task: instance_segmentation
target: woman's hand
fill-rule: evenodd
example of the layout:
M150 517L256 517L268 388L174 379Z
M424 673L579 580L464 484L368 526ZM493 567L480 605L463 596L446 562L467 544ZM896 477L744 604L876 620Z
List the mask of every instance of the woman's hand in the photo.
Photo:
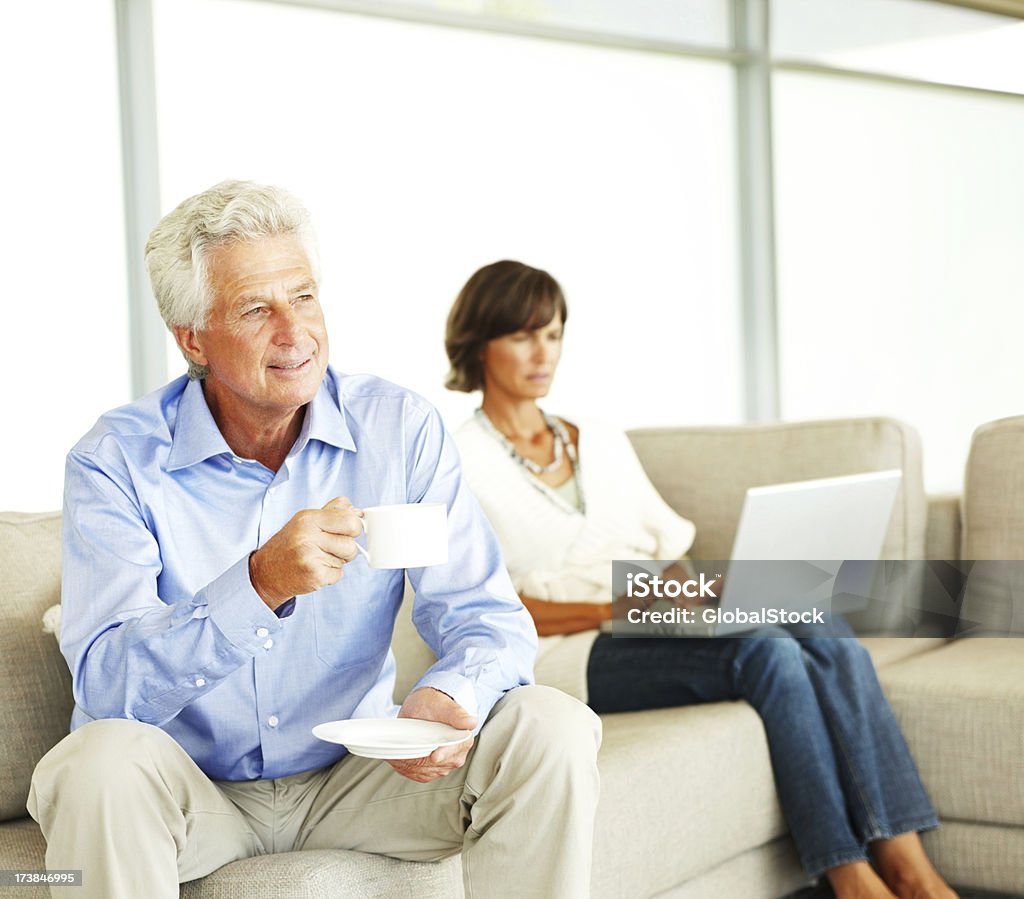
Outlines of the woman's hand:
M538 599L527 595L520 595L521 600L533 618L539 636L563 635L600 628L602 623L616 617L624 618L631 608L647 605L641 601L620 597L611 603L575 602L558 602ZM683 560L667 566L662 575L663 580L675 580L682 582L692 578L692 574ZM666 601L687 608L697 608L708 603L698 598L688 598L680 593L679 597Z
M664 581L675 581L681 584L686 581L695 579L694 575L683 559L666 567L662 575ZM667 600L673 604L689 609L697 609L703 606L715 605L719 599L704 598L700 596L688 597L680 591L679 597ZM724 584L724 579L720 578L714 582L717 597L721 597L721 589Z
M533 618L539 636L564 635L599 628L602 622L611 619L612 615L611 603L569 602L558 602L539 599L525 595L520 595L521 600Z

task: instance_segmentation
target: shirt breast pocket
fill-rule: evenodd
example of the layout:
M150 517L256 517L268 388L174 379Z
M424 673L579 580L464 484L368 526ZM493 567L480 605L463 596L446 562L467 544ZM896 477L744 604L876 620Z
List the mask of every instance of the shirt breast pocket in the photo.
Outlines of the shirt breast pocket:
M321 662L339 671L374 663L381 665L390 644L397 607L401 600L405 571L375 571L357 561L360 570L349 568L338 584L320 591L312 597L316 652Z

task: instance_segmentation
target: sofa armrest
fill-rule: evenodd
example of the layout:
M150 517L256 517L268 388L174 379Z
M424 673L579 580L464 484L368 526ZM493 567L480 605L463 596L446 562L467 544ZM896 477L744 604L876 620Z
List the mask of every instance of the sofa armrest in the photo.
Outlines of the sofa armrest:
M39 759L68 732L73 703L70 674L53 634L43 632L43 612L60 600L60 513L26 513L0 512L0 596L5 612L5 625L0 631L0 756L4 761L0 769L0 821L24 817L32 772Z

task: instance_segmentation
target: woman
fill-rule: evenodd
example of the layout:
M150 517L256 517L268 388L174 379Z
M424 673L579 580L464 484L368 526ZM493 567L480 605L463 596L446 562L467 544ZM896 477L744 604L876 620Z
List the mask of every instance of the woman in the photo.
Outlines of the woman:
M499 536L513 580L543 639L537 666L547 681L587 701L597 713L744 699L760 713L767 735L779 798L805 870L814 877L824 873L840 899L851 897L956 897L925 856L918 832L938 825L900 730L881 691L869 656L856 640L800 636L796 628L743 639L631 639L598 633L599 624L611 618L611 559L680 559L692 544L695 528L668 508L647 479L625 435L595 422L569 421L546 414L537 404L549 391L560 358L567 308L560 286L547 272L506 260L478 270L462 289L449 315L446 336L450 389L484 392L479 410L457 433L465 474ZM665 575L685 575L681 566L672 565Z

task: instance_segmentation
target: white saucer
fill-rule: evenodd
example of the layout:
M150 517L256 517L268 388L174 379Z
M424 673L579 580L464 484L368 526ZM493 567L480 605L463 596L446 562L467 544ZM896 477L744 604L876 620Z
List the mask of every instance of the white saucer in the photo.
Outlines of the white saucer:
M428 756L436 748L454 745L472 737L472 731L462 731L442 723L410 718L373 718L369 719L349 719L322 723L313 728L312 733L319 739L343 745L353 754L370 758L387 759L410 759Z

